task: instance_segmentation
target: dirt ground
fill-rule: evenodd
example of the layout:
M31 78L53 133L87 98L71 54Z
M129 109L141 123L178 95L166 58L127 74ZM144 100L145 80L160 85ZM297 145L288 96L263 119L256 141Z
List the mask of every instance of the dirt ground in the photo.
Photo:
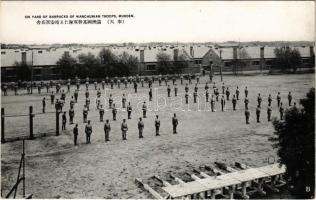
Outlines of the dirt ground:
M119 110L117 116L117 121L112 121L112 113L106 110L104 118L110 120L111 125L110 142L104 143L103 125L99 120L98 111L93 107L89 113L89 118L92 122L93 130L91 144L85 144L84 124L82 122L82 111L84 100L84 88L82 84L79 96L79 103L75 105L76 114L75 122L79 124L79 146L73 146L72 125L67 125L67 130L62 132L59 137L51 136L26 141L26 189L28 194L32 193L34 198L153 198L150 194L139 188L135 183L135 178L139 178L154 187L159 183L154 183L151 178L155 173L168 181L168 173L172 173L186 180L185 173L206 164L211 165L216 161L221 161L229 164L238 161L245 163L251 166L262 166L268 164L268 160L277 160L276 150L272 148L268 139L273 133L273 125L267 121L266 110L268 93L273 95L273 107L272 116L279 117L276 102L276 95L280 90L283 103L288 107L287 94L291 90L294 103L304 97L310 87L314 87L314 74L302 74L298 75L267 75L245 76L224 76L225 83L233 94L238 84L241 98L237 105L237 111L233 111L231 101L226 102L227 106L225 112L221 112L219 102L216 103L216 112L211 112L209 103L205 104L203 95L206 77L202 77L199 86L200 104L194 104L191 96L189 100L189 106L180 102L184 95L184 86L177 80L179 91L178 98L174 97L172 82L168 82L172 87L171 97L167 98L165 85L158 87L158 82L154 83L154 94L153 101L148 104L150 110L144 120L144 139L138 139L137 120L143 115L140 109L143 99L148 97L148 88L139 86L138 96L130 99L133 108L132 119L127 121L129 130L127 134L128 141L122 141L120 127L123 118L127 118L127 112ZM10 189L15 184L21 152L22 141L5 143L1 145L1 179L2 195L7 194ZM34 113L41 113L41 99L45 96L47 100L47 112L54 112L54 106L50 104L49 97L46 93L38 94L36 90L32 96L24 94L17 96L2 96L1 106L5 108L6 114L27 113L30 105L34 105ZM5 131L6 137L29 134L28 117L5 118ZM34 133L55 132L55 113L50 114L36 114L34 120ZM243 99L245 85L249 90L250 108L251 116L249 126L245 123ZM258 93L263 97L261 123L256 123L255 114L256 101ZM114 97L134 93L131 84L128 89L119 89L107 90L107 94L112 93ZM154 117L158 114L161 120L161 136L155 136L154 123ZM179 119L178 134L172 134L172 128L171 119L174 112ZM91 105L95 105L94 100L96 93L92 84L90 86ZM68 111L70 94L67 94L67 100L64 110ZM217 87L222 87L218 77L215 78ZM189 93L192 94L194 85L191 83ZM116 103L118 106L120 101L117 97ZM167 99L165 107L163 99ZM102 99L106 94L103 90Z

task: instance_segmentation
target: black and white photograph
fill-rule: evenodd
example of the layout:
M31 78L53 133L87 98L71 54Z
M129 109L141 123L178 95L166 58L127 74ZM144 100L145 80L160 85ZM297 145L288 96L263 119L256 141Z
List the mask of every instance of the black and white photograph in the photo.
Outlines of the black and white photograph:
M1 199L36 199L315 199L315 1L53 1L5 1L0 1L1 84Z

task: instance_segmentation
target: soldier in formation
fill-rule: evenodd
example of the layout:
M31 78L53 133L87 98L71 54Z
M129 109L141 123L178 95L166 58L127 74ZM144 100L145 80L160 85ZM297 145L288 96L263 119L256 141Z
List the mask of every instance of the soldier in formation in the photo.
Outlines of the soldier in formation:
M249 124L250 113L247 107L245 110L245 112L246 124Z
M73 120L75 113L74 114L74 109L72 106L69 110L69 124L73 124Z
M139 118L138 126L139 132L139 138L143 138L143 134L144 124L142 120L142 118Z
M128 118L128 119L132 119L131 118L132 107L129 101L127 108Z
M91 137L93 129L92 131L92 125L90 124L90 120L88 120L88 122L86 126L85 127L86 139L86 143L88 143L86 144L91 143Z
M127 140L126 136L128 128L127 124L125 119L123 119L123 121L121 125L122 137L123 140Z
M104 125L105 140L105 142L111 141L109 139L109 136L111 128L110 124L108 119L107 119L105 124Z
M113 117L113 121L116 121L116 118L117 110L115 106L115 104L113 104L112 113Z
M101 103L99 111L100 121L103 122L104 110L103 106Z
M177 134L178 119L177 118L175 112L174 115L172 119L173 130L173 134Z
M142 106L143 114L143 118L146 118L147 106L145 101Z
M261 109L260 105L258 103L256 110L257 123L260 123L260 119Z
M76 146L77 145L78 131L78 124L76 124L73 130L74 140L74 145Z
M67 121L66 116L66 112L64 112L62 116L62 130L66 130L66 123Z
M155 123L156 135L157 136L161 135L159 133L160 124L160 120L158 115L156 115Z

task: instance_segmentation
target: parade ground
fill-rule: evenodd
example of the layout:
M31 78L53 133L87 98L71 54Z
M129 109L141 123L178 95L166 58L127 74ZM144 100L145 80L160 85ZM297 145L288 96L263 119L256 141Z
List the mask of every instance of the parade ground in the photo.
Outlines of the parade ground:
M233 112L231 100L226 102L226 109L223 113L220 108L220 102L216 102L216 112L211 112L210 103L205 103L205 82L210 79L206 76L201 78L198 86L199 102L193 104L193 97L189 97L189 104L185 104L184 91L185 84L180 85L180 79L176 81L178 88L178 98L174 96L172 81L167 82L171 88L171 97L167 98L167 91L164 81L160 87L157 80L153 84L153 101L148 102L148 84L144 82L144 88L138 83L138 91L136 95L131 83L126 90L123 83L120 88L109 89L109 85L102 91L101 100L106 109L104 119L109 119L111 124L110 141L105 143L104 138L103 123L99 119L99 113L95 106L96 91L92 82L89 87L91 103L88 118L91 122L93 129L91 143L86 145L82 112L85 101L85 85L80 86L78 102L75 106L75 116L74 121L79 126L78 146L74 146L72 130L74 126L67 122L66 131L61 131L59 136L54 136L56 119L55 106L50 103L50 94L43 88L40 95L34 88L33 95L28 95L22 90L18 96L14 96L14 92L9 91L9 96L2 96L1 105L5 110L5 115L28 114L29 106L33 106L34 118L34 131L35 137L39 134L47 133L46 137L35 138L34 140L26 140L25 157L26 177L26 194L33 194L34 198L153 198L150 194L139 188L135 183L135 178L140 178L155 188L155 183L146 180L155 175L165 178L171 172L184 180L190 181L184 173L206 164L212 165L216 160L229 164L237 161L255 167L259 167L278 160L276 151L268 140L274 131L272 123L267 121L267 95L272 94L272 116L279 118L276 97L280 91L284 107L288 108L287 94L291 91L293 98L293 102L299 102L314 84L314 74L297 74L293 75L275 75L223 76L225 85L230 88L231 98L238 85L240 90L240 99L237 104L237 110ZM3 197L8 193L16 180L22 149L22 141L6 142L1 145L1 180ZM9 117L5 119L5 137L25 136L29 135L29 116L20 117ZM127 120L128 127L127 140L123 142L120 127L123 119L127 119L127 111L120 109L120 98L124 92L133 106L132 119ZM147 118L143 119L144 123L144 139L138 139L137 119L142 116L141 106L145 99L148 107ZM248 86L249 94L250 124L245 124L244 105L244 87ZM108 99L110 93L114 96L114 103L118 106L117 121L112 121L112 112L108 110ZM261 123L256 122L256 109L258 92L262 97ZM75 89L75 85L71 85L71 93L66 93L66 101L63 111L67 111L68 120L69 101ZM154 120L157 114L161 121L160 136L155 136ZM173 112L177 114L178 121L177 134L172 133L172 120ZM214 80L220 92L222 84L219 76L215 76ZM42 97L46 98L46 114L42 114ZM189 94L192 95L196 79L189 86ZM209 93L213 94L213 84L209 84ZM67 91L66 85L61 88ZM55 98L61 98L59 93ZM97 87L102 88L100 82Z

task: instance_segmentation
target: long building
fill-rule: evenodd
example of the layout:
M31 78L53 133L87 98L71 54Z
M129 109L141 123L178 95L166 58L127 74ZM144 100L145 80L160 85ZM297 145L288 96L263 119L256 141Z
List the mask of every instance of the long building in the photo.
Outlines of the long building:
M2 81L16 81L17 73L21 64L26 64L33 67L33 74L34 80L39 80L58 79L61 77L60 68L57 64L57 62L65 52L78 60L78 56L83 53L84 54L90 53L97 57L100 51L104 48L110 49L117 56L125 52L137 58L138 62L137 68L131 70L131 74L148 75L158 74L158 65L157 54L162 52L168 55L171 62L177 61L180 56L188 62L188 67L182 70L182 73L199 73L202 69L209 70L212 68L213 72L219 71L221 66L223 71L231 71L264 70L273 68L273 61L275 58L274 49L277 47L265 46L251 46L229 45L183 45L179 46L175 45L167 45L163 46L127 47L111 47L107 46L85 47L51 48L46 46L42 47L34 47L27 49L1 49L1 75ZM303 67L314 67L314 46L309 47L289 47L298 49L301 55L303 62Z

